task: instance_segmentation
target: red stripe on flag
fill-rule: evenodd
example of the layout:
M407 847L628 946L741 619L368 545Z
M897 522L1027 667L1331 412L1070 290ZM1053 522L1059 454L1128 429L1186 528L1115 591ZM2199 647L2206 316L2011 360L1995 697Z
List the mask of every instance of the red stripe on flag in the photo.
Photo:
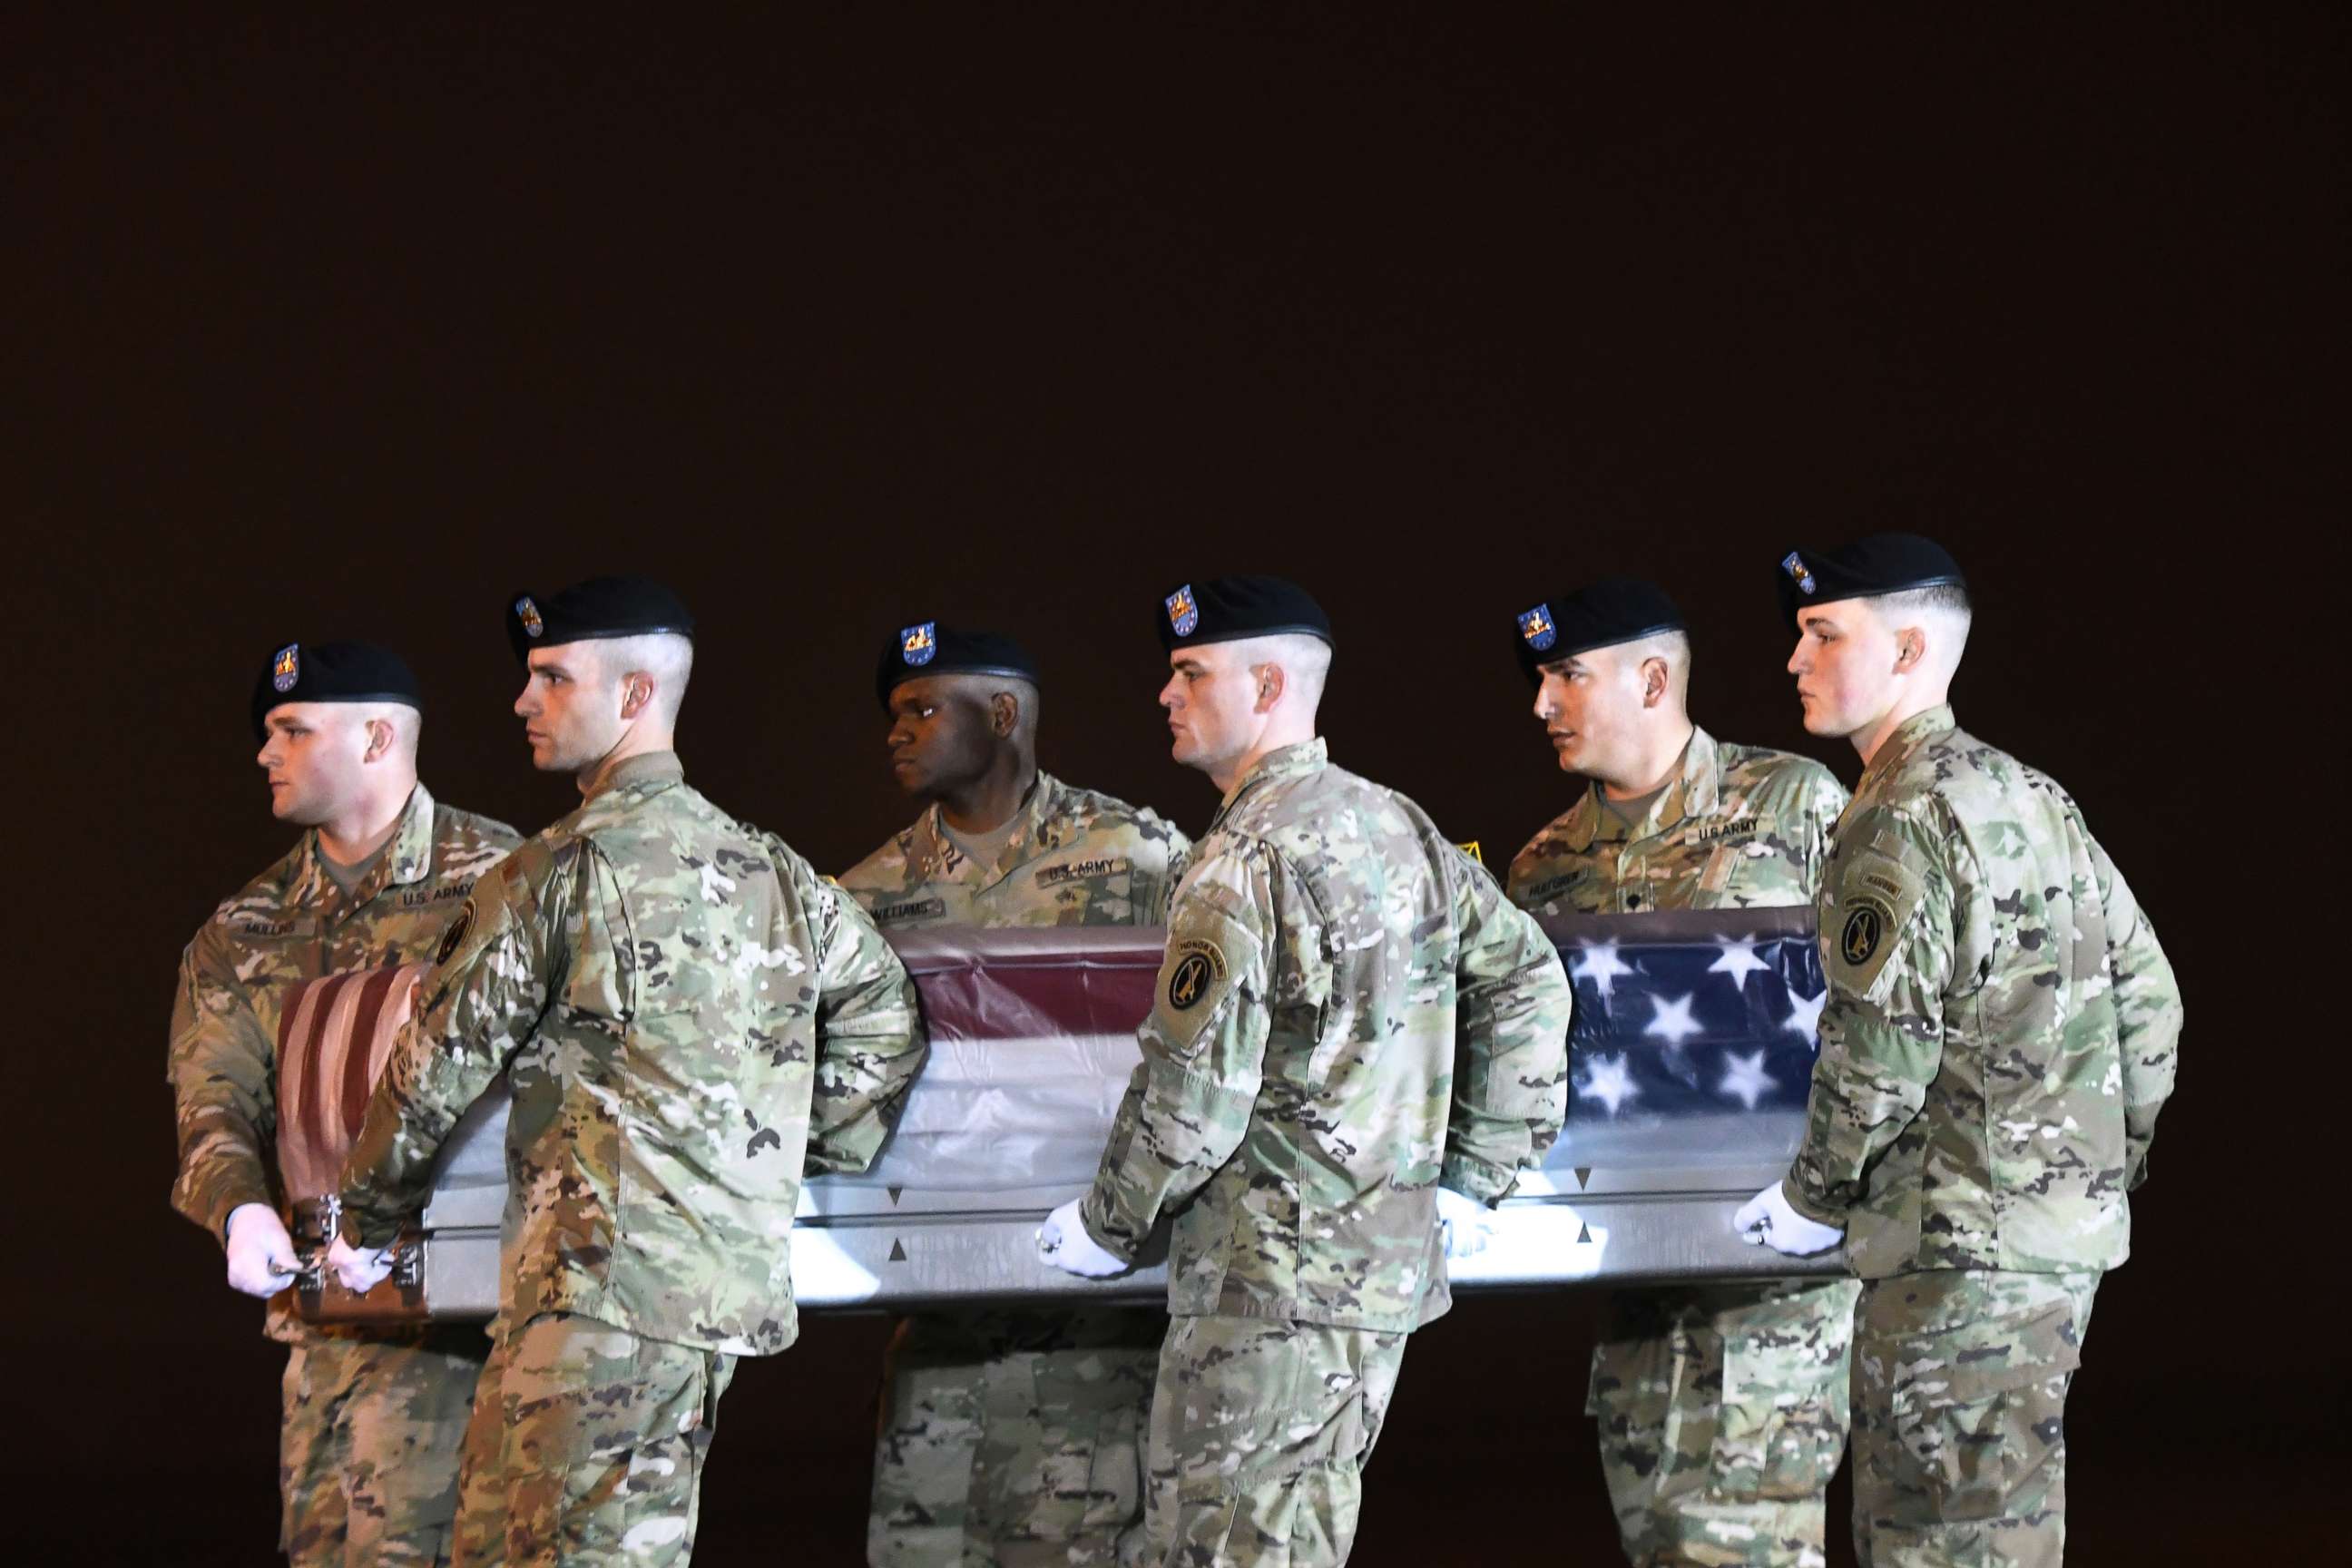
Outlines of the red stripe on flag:
M337 1141L337 1154L346 1153L359 1131L373 1085L373 1051L377 1018L402 972L396 967L369 972L357 1006L346 1048L341 1084L341 1135Z

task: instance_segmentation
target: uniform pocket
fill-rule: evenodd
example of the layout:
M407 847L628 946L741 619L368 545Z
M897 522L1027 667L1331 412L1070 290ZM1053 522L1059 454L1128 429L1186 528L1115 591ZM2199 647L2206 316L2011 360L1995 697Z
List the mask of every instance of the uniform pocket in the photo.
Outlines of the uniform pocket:
M1787 1324L1738 1325L1725 1337L1722 1387L1710 1462L1716 1485L1735 1498L1779 1500L1805 1500L1818 1496L1834 1474L1843 1451L1850 1407L1849 1363L1852 1315L1849 1311L1826 1311Z
M2063 1443L2063 1413L2067 1386L2079 1362L2079 1348L2067 1334L2073 1310L2063 1301L2019 1316L1895 1342L1898 1359L1890 1390L1890 1409L1901 1462L1913 1471L1904 1489L1916 1491L1942 1520L1988 1519L2011 1512L2011 1501L2040 1483Z

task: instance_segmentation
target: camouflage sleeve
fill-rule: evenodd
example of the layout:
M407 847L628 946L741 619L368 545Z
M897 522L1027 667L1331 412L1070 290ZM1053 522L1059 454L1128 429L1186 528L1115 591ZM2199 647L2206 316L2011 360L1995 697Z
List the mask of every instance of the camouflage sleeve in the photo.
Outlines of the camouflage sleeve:
M787 879L798 893L816 940L819 995L816 1026L819 1050L804 1168L809 1172L863 1172L872 1164L905 1105L907 1092L928 1053L914 982L856 898L823 879L795 858Z
M274 1047L257 1020L225 934L209 923L190 944L182 960L171 1026L167 1072L174 1091L179 1161L172 1197L173 1207L222 1240L228 1213L247 1203L276 1204L268 1144L275 1136Z
M416 1003L393 1049L340 1177L346 1231L357 1245L380 1247L423 1203L436 1155L456 1123L535 1032L569 961L564 932L575 879L596 875L600 860L592 844L579 843L558 858L534 841L481 879L440 943L434 968L419 984Z
M1194 847L1188 836L1171 824L1162 821L1159 824L1166 838L1166 860L1157 886L1149 900L1138 900L1139 906L1150 911L1149 923L1166 924L1176 889L1182 878Z
M1557 952L1534 920L1507 900L1490 874L1448 843L1439 852L1450 858L1459 942L1456 1034L1452 1098L1440 1183L1447 1188L1490 1204L1508 1194L1519 1170L1536 1166L1561 1130L1566 1110L1569 1031L1573 994Z
M1163 1212L1179 1205L1206 1183L1241 1144L1255 1103L1270 1026L1271 949L1280 860L1263 846L1244 844L1193 863L1170 913L1169 936L1151 1013L1138 1030L1142 1058L1131 1079L1080 1215L1092 1239L1121 1258L1133 1258Z
M2126 1144L2126 1190L2137 1187L2146 1179L2149 1149L2158 1115L2174 1088L2183 1010L2176 975L2151 926L2123 878L2094 839L2090 851L2106 921L2108 957L2118 1031Z
M1792 1208L1823 1224L1842 1225L1864 1191L1868 1170L1918 1113L1941 1061L1944 993L1953 968L1958 915L1955 878L1943 861L1947 844L1967 853L1958 835L1933 832L1895 811L1878 810L1844 825L1839 862L1821 897L1820 941L1828 994L1819 1025L1820 1050L1811 1077L1807 1131L1783 1190Z

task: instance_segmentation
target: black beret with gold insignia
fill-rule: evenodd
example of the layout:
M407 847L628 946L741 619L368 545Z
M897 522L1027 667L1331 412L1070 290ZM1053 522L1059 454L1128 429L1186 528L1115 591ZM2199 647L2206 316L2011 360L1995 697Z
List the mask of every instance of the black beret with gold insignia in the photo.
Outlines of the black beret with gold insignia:
M1799 610L1811 605L1947 585L1966 591L1965 580L1957 562L1942 546L1922 536L1901 533L1870 535L1832 552L1801 548L1784 552L1778 563L1776 581L1783 614L1792 630L1797 629Z
M1611 575L1569 593L1556 595L1516 614L1515 644L1517 659L1530 684L1540 684L1542 665L1580 653L1685 628L1684 616L1665 591L1644 580Z
M1306 635L1336 647L1328 616L1309 595L1289 581L1275 576L1241 574L1181 584L1161 595L1156 625L1162 647L1171 651L1179 647L1279 635Z
M250 718L257 739L266 738L268 713L280 704L298 703L390 701L422 710L421 689L412 670L396 654L373 644L342 641L316 644L289 643L276 649L256 681L250 700Z
M679 599L662 584L639 576L598 576L583 581L551 596L538 596L525 590L509 595L504 614L509 638L518 661L526 662L530 649L580 641L661 634L693 637L695 621Z
M967 631L926 619L903 627L884 642L877 659L875 693L887 714L893 691L906 680L942 674L995 675L1023 680L1034 686L1040 684L1035 662L1020 645L1006 636L984 631Z

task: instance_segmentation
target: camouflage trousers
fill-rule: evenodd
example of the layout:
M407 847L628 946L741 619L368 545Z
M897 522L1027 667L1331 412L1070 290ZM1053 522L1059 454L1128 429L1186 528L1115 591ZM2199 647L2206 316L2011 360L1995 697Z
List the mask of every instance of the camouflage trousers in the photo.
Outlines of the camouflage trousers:
M493 1347L466 1433L456 1561L459 1568L541 1568L553 1564L625 1564L631 1568L684 1564L691 1558L701 1477L715 1428L716 1408L733 1371L733 1357L646 1339L591 1319L554 1312L535 1318Z
M1859 1281L1841 1279L1619 1292L1609 1300L1592 1362L1586 1412L1595 1418L1604 1475L1628 1561L1637 1568L1685 1565L1822 1568L1826 1562L1825 1489L1843 1455L1849 1415L1849 1348Z
M1092 1308L1048 1312L981 1311L921 1315L903 1321L888 1357L868 1521L868 1562L877 1568L1027 1568L1033 1564L1068 1568L1132 1563L1141 1544L1143 1423L1168 1319L1158 1309Z
M341 1338L307 1332L291 1343L283 1379L280 1445L281 1547L294 1567L448 1563L459 1448L480 1361L478 1335L441 1335L429 1343Z
M1304 1568L1344 1563L1350 1551L1360 1512L1362 1471L1379 1436L1403 1359L1407 1335L1249 1317L1188 1316L1172 1319L1160 1362L1150 1422L1148 1559L1159 1568L1224 1568L1228 1565Z
M2100 1279L2096 1272L2054 1274L1939 1270L1869 1281L1857 1311L1854 1358L1854 1526L1858 1560L1868 1568L2040 1568L2062 1563L2064 1544L2064 1405Z

